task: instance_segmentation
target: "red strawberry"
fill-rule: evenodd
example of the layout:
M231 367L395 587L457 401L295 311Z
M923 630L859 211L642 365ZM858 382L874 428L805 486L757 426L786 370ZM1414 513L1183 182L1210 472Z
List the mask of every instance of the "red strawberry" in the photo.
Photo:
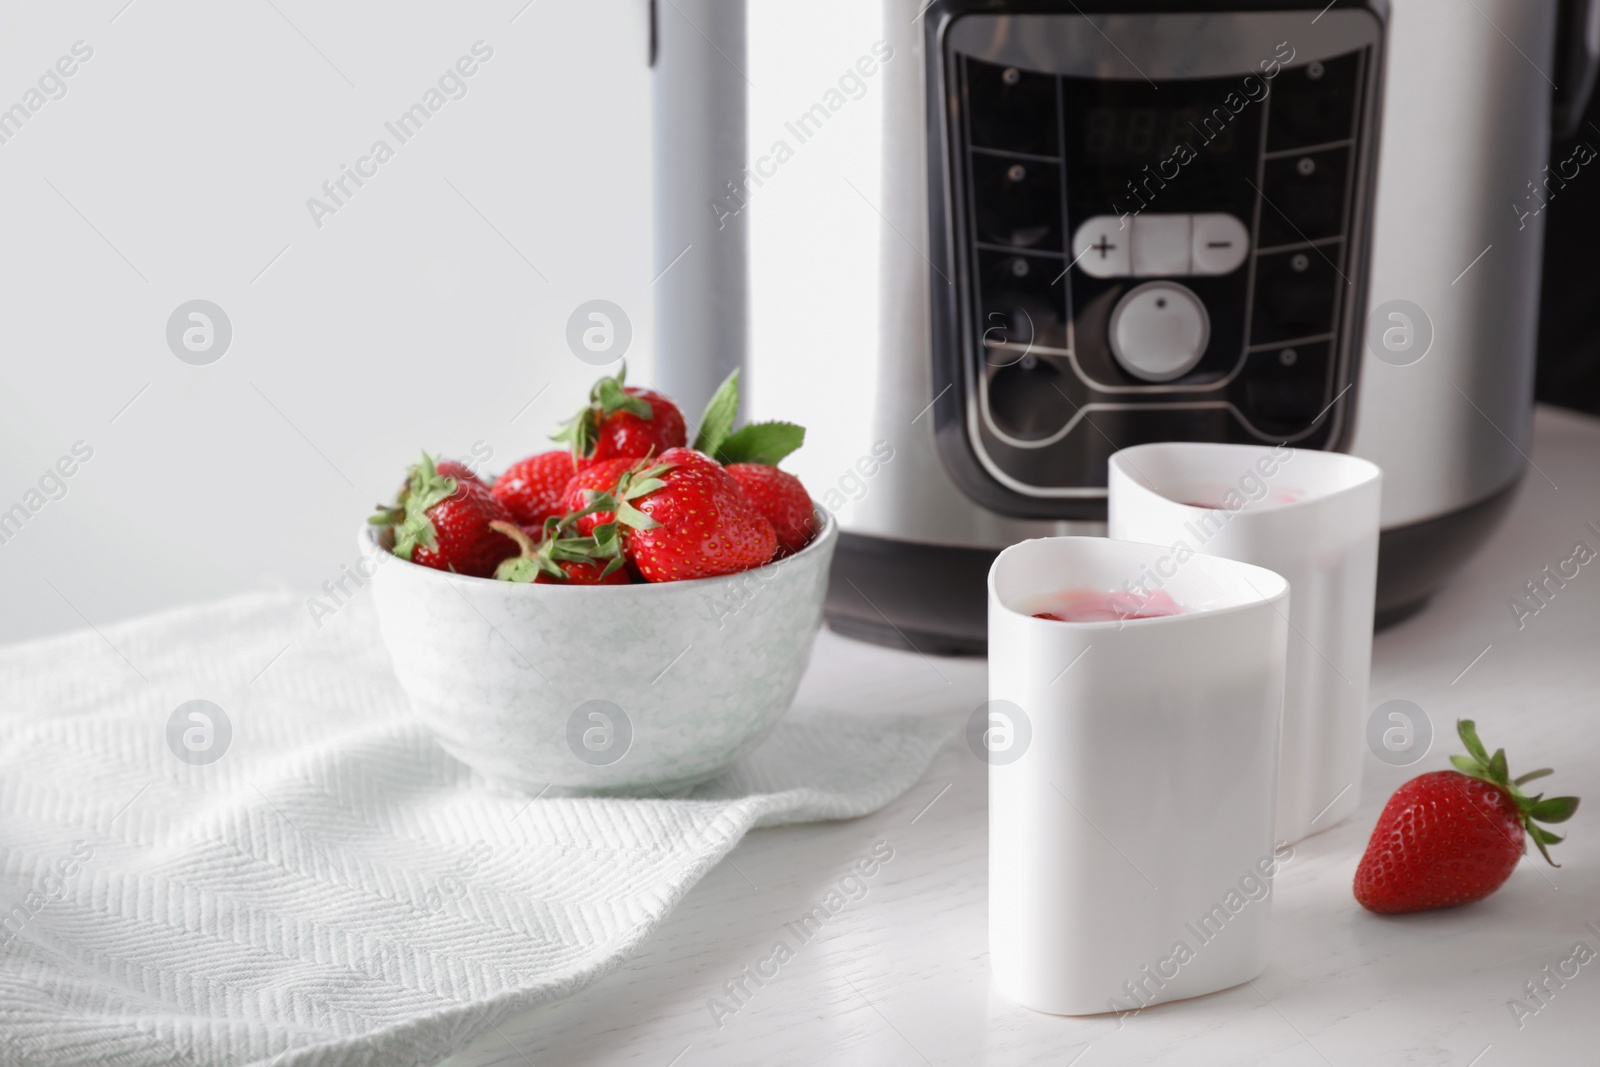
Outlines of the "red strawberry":
M495 498L503 504L516 523L525 526L542 526L546 519L563 514L566 510L563 504L565 487L578 471L572 457L567 451L554 450L530 456L512 465L495 480L492 491Z
M1551 865L1547 847L1564 839L1537 824L1565 822L1578 808L1578 798L1526 796L1520 786L1552 772L1544 768L1510 780L1503 748L1489 757L1470 720L1460 720L1457 730L1470 755L1450 757L1458 770L1426 773L1400 786L1385 805L1356 872L1353 892L1363 907L1378 913L1401 913L1467 904L1483 899L1502 886L1525 852L1524 829Z
M573 456L580 467L610 458L658 455L668 449L687 445L687 431L682 413L672 401L653 390L624 386L625 366L615 378L601 378L591 390L590 402L552 439L569 442Z
M749 502L772 523L778 537L778 557L782 558L800 550L809 542L816 529L815 509L809 495L798 478L771 465L756 463L732 463L726 469L738 484Z
M509 519L508 513L479 480L442 475L431 457L424 454L420 463L413 467L394 507L383 508L369 521L394 530L394 555L428 567L478 577L490 577L501 560L516 553L517 545L503 534L489 527L492 522Z
M733 478L710 458L688 449L676 448L663 453L658 462L644 470L626 474L610 499L619 524L626 527L626 552L646 581L656 582L692 579L744 571L770 561L778 543L772 524L746 500Z
M465 464L454 460L441 460L437 463L436 470L440 477L454 478L460 481L470 481L488 488L476 472Z
M607 573L603 564L592 561L563 561L557 561L557 565L565 573L567 585L631 585L631 577L624 567ZM555 583L559 581L548 574L542 573L534 579L535 583Z
M529 536L525 529L508 522L495 522L494 528L515 540L521 554L500 562L494 577L507 581L540 584L598 585L627 585L631 580L614 540L604 547L594 539L563 536L567 531L559 525L541 540Z
M615 489L622 475L640 463L639 459L625 457L598 461L584 468L569 480L563 492L563 508L566 513L573 513L587 508L587 492L610 493ZM608 511L587 514L578 518L575 525L576 531L583 536L590 536L596 526L612 522L615 516Z

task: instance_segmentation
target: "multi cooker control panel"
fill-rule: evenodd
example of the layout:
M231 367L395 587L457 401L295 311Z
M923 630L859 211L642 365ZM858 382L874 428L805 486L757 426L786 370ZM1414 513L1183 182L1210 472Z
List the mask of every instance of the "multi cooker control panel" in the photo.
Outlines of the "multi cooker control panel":
M935 230L952 271L934 358L962 400L947 408L961 424L939 435L948 460L952 448L1018 513L1072 515L1047 503L1103 498L1106 458L1118 448L1155 440L1267 442L1314 448L1337 447L1350 426L1348 390L1361 331L1351 325L1364 296L1364 243L1379 22L1366 11L1338 11L1333 33L1276 35L1278 14L1100 16L987 14L947 17L936 32L943 136L930 161L944 170ZM1221 57L1195 35L1218 34L1217 20L1235 22ZM1197 54L1209 55L1209 70L1181 70Z

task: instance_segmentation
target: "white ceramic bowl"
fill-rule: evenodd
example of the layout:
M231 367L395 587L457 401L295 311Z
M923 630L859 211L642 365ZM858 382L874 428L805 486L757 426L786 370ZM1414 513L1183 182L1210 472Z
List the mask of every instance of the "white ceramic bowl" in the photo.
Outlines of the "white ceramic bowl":
M818 627L838 529L830 516L819 508L820 531L807 547L790 557L741 574L680 582L602 587L511 583L450 574L390 557L371 577L381 632L411 706L451 754L495 782L532 793L551 785L598 792L668 793L708 779L761 741L789 707L809 660ZM360 533L363 554L378 545L374 527Z

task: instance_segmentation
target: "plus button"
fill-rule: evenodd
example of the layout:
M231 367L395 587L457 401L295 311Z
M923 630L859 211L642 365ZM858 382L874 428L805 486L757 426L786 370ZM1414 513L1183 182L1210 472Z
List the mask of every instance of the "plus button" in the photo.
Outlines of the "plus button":
M1123 232L1127 225L1115 215L1099 215L1085 220L1075 228L1068 247L1072 254L1072 264L1085 275L1095 278L1109 278L1131 276L1130 234Z

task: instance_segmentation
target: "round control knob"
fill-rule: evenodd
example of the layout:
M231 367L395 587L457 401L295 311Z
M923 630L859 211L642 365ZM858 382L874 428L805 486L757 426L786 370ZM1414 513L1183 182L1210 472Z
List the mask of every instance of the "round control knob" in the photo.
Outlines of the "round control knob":
M1118 363L1133 376L1151 382L1171 381L1187 373L1200 362L1209 341L1210 323L1205 305L1189 288L1175 282L1157 281L1141 285L1128 292L1113 310L1109 325L1110 347Z

